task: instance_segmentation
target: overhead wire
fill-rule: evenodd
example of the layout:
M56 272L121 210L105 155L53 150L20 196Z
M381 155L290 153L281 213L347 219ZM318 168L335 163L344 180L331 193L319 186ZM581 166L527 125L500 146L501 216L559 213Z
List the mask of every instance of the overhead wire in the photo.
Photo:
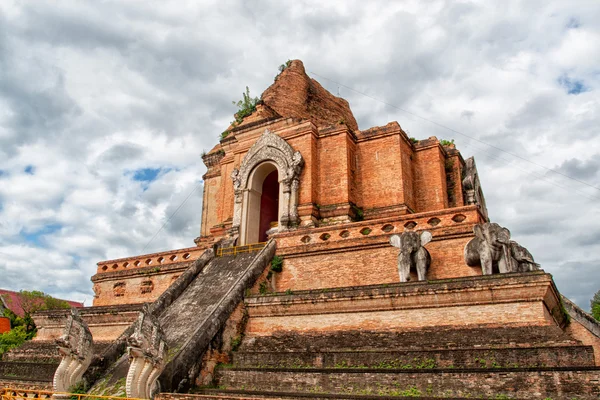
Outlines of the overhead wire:
M348 86L329 78L309 70L309 73L336 84L378 102L399 110L420 119L442 128L480 143L484 145L495 149L514 157L531 164L569 179L597 190L600 191L600 187L598 187L554 169L550 168L531 160L479 139L427 118L405 109L369 95L365 93Z
M184 200L171 215L163 224L161 227L153 236L144 247L141 251L142 255L146 249L170 221L185 204L196 190L202 185L202 184L201 180L188 195Z

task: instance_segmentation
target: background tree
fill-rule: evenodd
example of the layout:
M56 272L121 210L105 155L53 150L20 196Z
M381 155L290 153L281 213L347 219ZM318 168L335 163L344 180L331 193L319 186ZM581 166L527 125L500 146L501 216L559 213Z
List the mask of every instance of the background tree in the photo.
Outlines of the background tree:
M71 307L66 301L57 299L40 291L25 291L23 290L19 293L21 305L24 311L24 317L17 316L14 312L8 309L4 309L4 316L9 318L11 323L11 331L5 333L0 335L0 358L4 352L14 348L19 347L22 343L33 338L36 333L36 327L31 314L40 311L58 309L67 309Z
M592 315L596 320L600 321L600 290L596 292L591 301L591 313Z

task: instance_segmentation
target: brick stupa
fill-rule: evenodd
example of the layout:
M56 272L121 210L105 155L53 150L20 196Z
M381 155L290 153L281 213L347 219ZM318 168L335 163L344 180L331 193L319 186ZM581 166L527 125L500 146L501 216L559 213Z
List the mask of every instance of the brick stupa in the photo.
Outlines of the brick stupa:
M559 293L550 275L544 272L526 249L510 238L510 231L490 222L474 159L464 159L453 144L441 143L435 136L422 140L410 139L397 122L360 131L347 101L334 96L306 75L302 62L291 61L262 96L254 112L226 129L226 136L203 158L206 168L200 235L194 247L100 262L94 277L95 305L81 310L81 317L93 336L91 363L80 361L81 377L92 394L126 393L130 397L169 399L216 398L383 398L391 396L475 398L569 399L597 399L600 392L600 325ZM65 322L75 318L56 312L38 313L39 336L29 345L29 355L52 350L52 341L63 333ZM49 381L53 374L21 376L20 384ZM27 359L24 350L9 353L8 360ZM47 358L56 363L60 358L54 353ZM192 390L200 394L175 394Z

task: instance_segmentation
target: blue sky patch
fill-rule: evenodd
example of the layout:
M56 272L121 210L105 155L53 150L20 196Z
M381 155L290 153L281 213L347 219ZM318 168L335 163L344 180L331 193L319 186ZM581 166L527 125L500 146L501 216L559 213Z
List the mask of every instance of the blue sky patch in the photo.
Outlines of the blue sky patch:
M57 223L51 224L46 225L42 228L35 231L29 232L22 230L19 235L26 242L34 245L38 247L43 247L43 244L41 240L42 237L56 232L62 229L62 225Z
M145 168L139 169L134 171L133 176L133 180L137 181L146 182L150 182L154 181L161 172L166 172L170 169L154 168Z
M30 175L34 175L35 173L35 167L32 165L27 165L24 170L25 173Z
M584 82L582 80L572 79L567 75L563 75L558 78L558 83L566 89L568 94L576 95L589 90L589 88L585 86Z

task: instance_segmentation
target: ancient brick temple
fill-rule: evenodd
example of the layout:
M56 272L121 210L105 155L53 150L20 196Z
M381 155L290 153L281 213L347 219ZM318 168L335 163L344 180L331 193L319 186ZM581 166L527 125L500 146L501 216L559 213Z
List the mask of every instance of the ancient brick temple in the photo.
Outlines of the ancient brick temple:
M27 348L11 352L1 365L8 370L21 361L24 366L21 383L42 386L52 378L55 390L83 380L92 394L126 394L130 397L174 399L200 396L259 398L342 398L406 396L472 398L597 399L600 394L600 325L558 292L550 274L545 273L525 248L510 238L510 232L489 219L474 159L464 159L454 145L431 137L420 141L409 137L396 122L360 131L347 102L327 92L319 83L307 76L301 61L291 61L262 96L254 111L227 128L218 144L202 158L206 166L201 231L195 247L100 262L93 278L95 295L94 305L71 315L50 311L37 314L38 336ZM27 359L44 353L49 364L62 362L42 376L26 369Z

